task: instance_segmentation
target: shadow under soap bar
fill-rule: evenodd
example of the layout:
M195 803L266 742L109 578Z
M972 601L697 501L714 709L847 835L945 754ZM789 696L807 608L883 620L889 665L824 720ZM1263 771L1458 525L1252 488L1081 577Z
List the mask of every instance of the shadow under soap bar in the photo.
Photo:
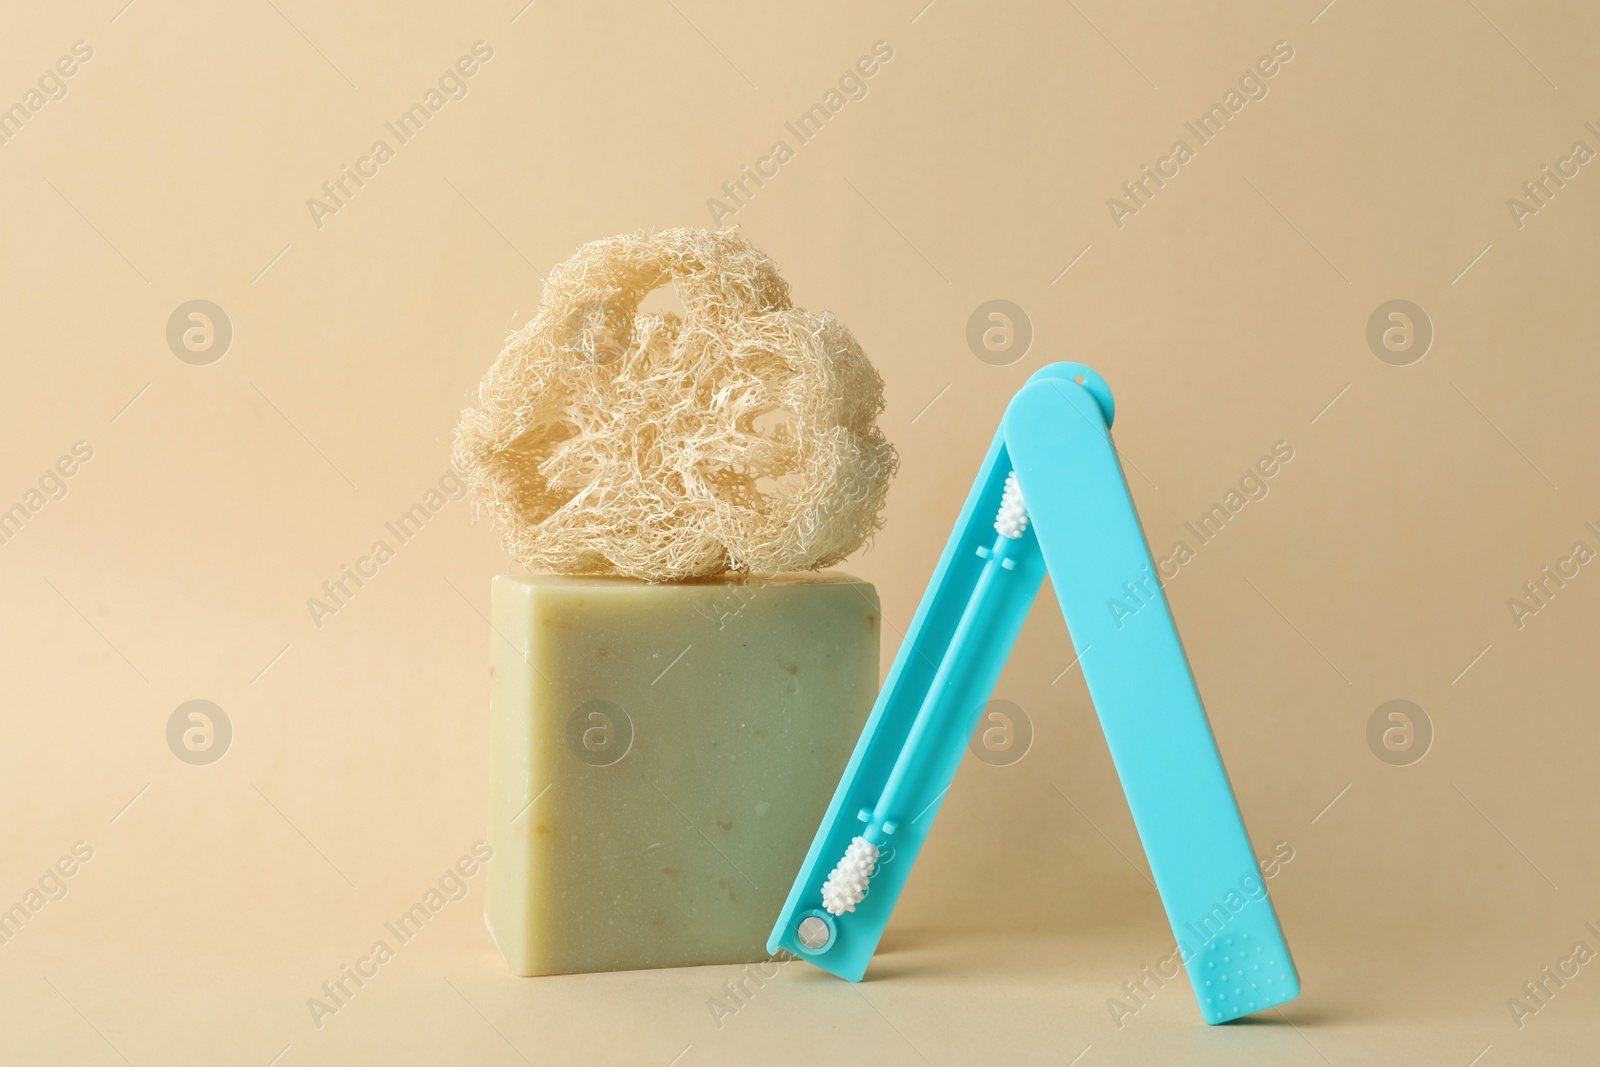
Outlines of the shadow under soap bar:
M848 576L825 573L653 585L620 577L497 576L493 581L491 783L487 918L499 950L514 974L535 975L756 961L767 957L764 944L873 704L878 685L880 611L874 587Z

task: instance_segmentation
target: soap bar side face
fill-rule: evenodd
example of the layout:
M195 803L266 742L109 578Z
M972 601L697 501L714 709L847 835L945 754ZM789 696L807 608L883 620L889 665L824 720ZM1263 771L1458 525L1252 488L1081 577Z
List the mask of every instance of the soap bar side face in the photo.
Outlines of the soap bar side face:
M497 852L489 895L489 920L503 955L516 974L538 974L747 961L766 958L765 939L872 705L877 686L880 613L872 586L852 580L671 584L507 577L495 581L491 840Z
M542 895L530 837L524 832L538 793L533 783L540 782L539 790L551 784L547 746L534 745L535 716L518 711L532 708L548 699L535 688L540 680L532 664L551 655L533 621L537 588L499 575L492 582L490 644L491 679L489 844L495 850L486 877L486 921L507 965L518 975L529 975L539 952L527 909L516 904Z

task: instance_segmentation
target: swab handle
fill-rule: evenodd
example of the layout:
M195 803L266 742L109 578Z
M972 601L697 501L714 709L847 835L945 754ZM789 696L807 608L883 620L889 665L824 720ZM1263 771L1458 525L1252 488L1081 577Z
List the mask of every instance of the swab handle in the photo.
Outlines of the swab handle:
M953 778L965 747L976 730L983 709L992 694L1037 590L1036 585L1024 586L1015 569L1018 555L1037 551L1032 542L1000 536L989 550L987 561L887 783L869 828L890 835L919 814ZM962 739L962 747L938 743L950 734ZM1015 602L1024 597L1020 612Z

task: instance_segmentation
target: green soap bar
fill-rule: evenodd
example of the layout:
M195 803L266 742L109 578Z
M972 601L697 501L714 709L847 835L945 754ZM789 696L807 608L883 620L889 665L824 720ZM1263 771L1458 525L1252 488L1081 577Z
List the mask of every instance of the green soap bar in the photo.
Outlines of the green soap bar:
M497 576L493 582L490 844L486 912L491 933L514 974L533 975L746 962L766 959L765 942L877 696L880 612L875 588L846 575L822 573L661 584L603 577Z

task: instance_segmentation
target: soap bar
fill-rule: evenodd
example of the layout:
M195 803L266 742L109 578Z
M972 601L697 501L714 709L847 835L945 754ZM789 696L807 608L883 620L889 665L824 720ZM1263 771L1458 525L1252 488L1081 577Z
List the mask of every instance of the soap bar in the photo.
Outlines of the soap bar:
M746 962L768 958L764 944L873 704L878 684L880 609L873 586L845 575L825 572L761 578L735 576L662 585L611 577L496 576L492 589L491 797L486 912L491 934L510 969L520 976Z

